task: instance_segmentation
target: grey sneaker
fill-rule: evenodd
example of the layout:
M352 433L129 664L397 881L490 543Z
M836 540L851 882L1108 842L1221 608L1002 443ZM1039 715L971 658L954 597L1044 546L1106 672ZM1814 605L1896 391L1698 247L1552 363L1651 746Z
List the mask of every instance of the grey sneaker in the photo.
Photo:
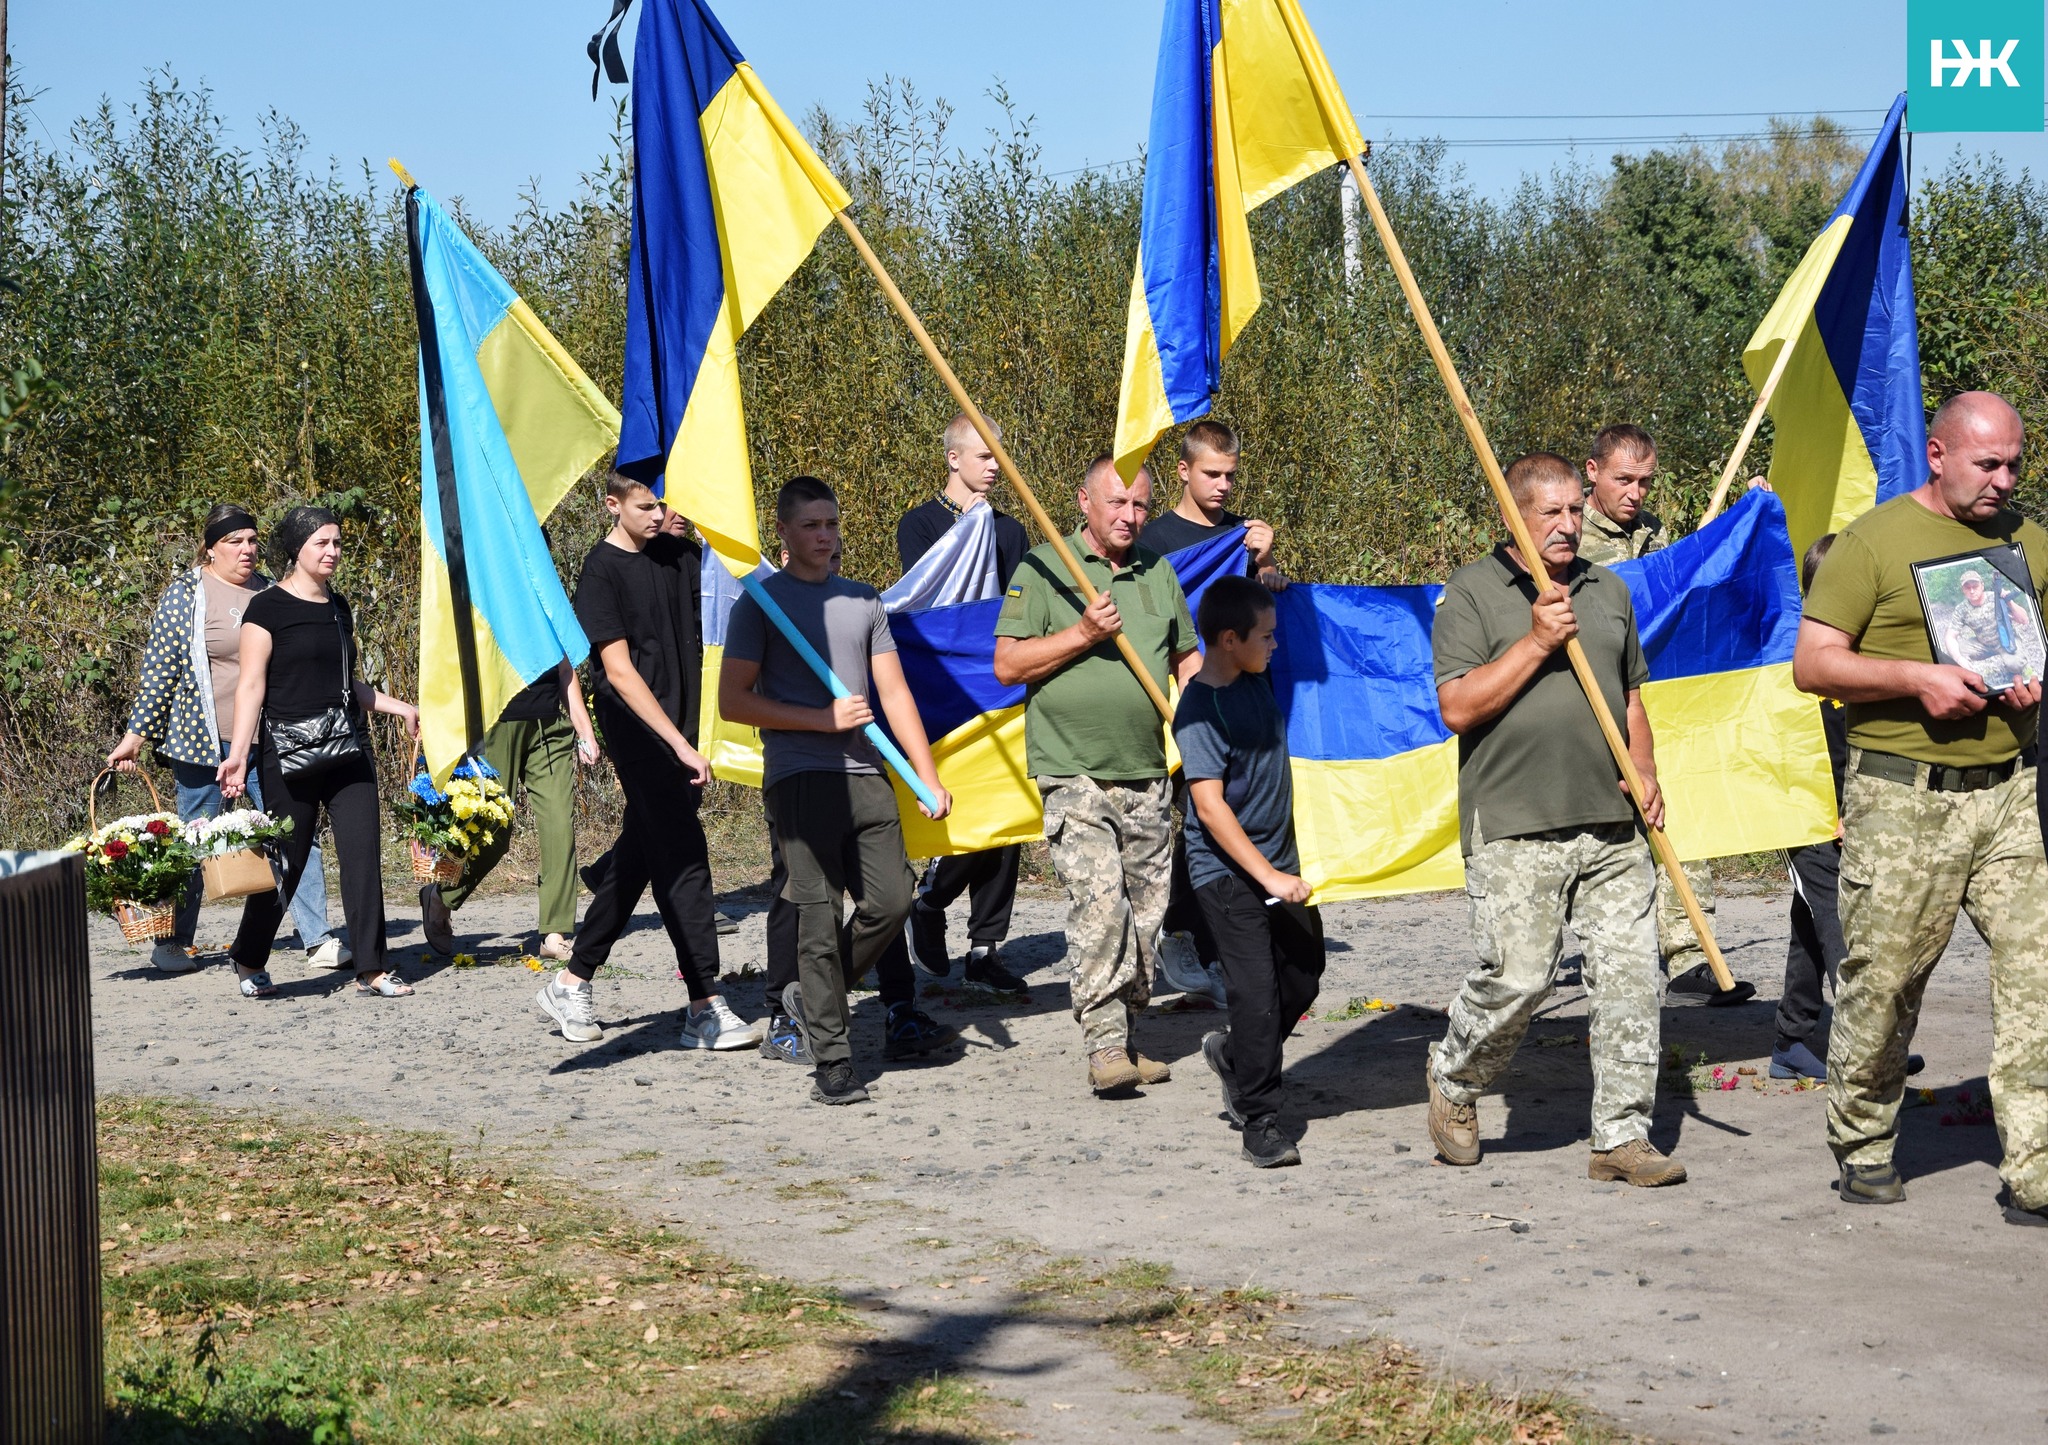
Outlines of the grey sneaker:
M536 1003L540 1009L558 1024L565 1040L573 1042L593 1042L602 1040L604 1035L594 1016L593 990L588 982L576 987L564 988L557 978L551 978L536 995Z
M1154 950L1159 972L1167 984L1167 991L1180 993L1187 996L1207 999L1219 1008L1226 1006L1227 1001L1222 983L1216 972L1201 960L1191 935L1186 932L1161 932L1155 943Z
M151 964L159 971L171 974L180 974L194 971L201 967L200 962L190 954L185 946L172 940L165 940L155 943L151 953Z
M686 1007L679 1043L681 1048L726 1051L758 1047L763 1036L762 1024L744 1022L729 1006L722 996L712 996L707 1007L699 1010Z

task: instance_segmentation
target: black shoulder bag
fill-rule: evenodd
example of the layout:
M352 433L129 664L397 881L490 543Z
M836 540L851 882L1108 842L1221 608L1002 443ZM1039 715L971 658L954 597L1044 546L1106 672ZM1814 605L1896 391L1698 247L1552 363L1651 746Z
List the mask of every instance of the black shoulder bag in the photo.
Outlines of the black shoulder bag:
M264 716L268 746L282 776L288 781L310 779L367 756L367 742L362 733L350 683L347 634L342 628L339 602L331 601L336 629L341 642L341 702L310 717L288 722Z

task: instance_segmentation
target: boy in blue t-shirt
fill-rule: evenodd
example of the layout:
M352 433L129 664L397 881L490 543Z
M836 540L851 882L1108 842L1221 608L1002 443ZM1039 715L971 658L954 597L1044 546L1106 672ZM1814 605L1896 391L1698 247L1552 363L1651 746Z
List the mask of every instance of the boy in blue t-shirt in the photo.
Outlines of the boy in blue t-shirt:
M1243 1157L1261 1169L1300 1163L1299 1151L1280 1129L1278 1115L1284 1039L1316 999L1325 958L1322 924L1299 868L1292 818L1292 785L1284 719L1265 673L1275 645L1276 602L1264 586L1246 577L1222 577L1210 585L1199 607L1198 629L1205 645L1205 663L1181 695L1172 727L1191 797L1184 835L1191 881L1222 960L1231 1028L1209 1034L1203 1041L1203 1057L1222 1082L1226 1113L1243 1128Z

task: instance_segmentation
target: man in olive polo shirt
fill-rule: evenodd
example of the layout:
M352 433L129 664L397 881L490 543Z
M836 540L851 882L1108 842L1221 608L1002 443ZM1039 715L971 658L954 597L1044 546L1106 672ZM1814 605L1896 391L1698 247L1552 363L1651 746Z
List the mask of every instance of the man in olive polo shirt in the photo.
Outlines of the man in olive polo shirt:
M1028 552L1011 580L995 630L994 673L1003 684L1027 686L1027 760L1043 798L1045 835L1070 903L1067 931L1073 1011L1083 1031L1091 1086L1101 1095L1168 1080L1168 1067L1137 1052L1131 1039L1132 1019L1149 1001L1153 943L1163 921L1169 887L1172 833L1163 720L1114 643L1119 633L1128 638L1157 686L1200 665L1194 626L1175 572L1160 556L1135 545L1151 504L1151 479L1142 469L1127 487L1106 452L1089 466L1077 497L1083 525L1066 540L1099 595L1088 605L1049 542Z
M1438 700L1445 725L1459 736L1460 823L1474 935L1480 959L1450 1008L1447 1037L1432 1050L1426 1067L1430 1139L1448 1164L1475 1166L1480 1157L1477 1099L1508 1065L1534 1014L1553 990L1567 923L1582 943L1593 1082L1590 1178L1650 1186L1680 1183L1686 1172L1647 1141L1657 1079L1661 1003L1651 855L1620 775L1564 648L1576 635L1645 784L1644 815L1661 826L1663 806L1640 688L1648 675L1629 592L1614 573L1576 558L1584 504L1579 474L1561 456L1537 452L1514 461L1505 477L1552 582L1540 595L1516 548L1507 544L1452 574L1439 603L1433 635Z
M1890 1204L1905 1199L1893 1157L1911 1043L1927 983L1963 910L1989 946L1993 1041L1988 1083L2004 1157L2005 1217L2014 1224L2048 1225L2048 865L2035 804L2039 683L2021 681L1996 694L1969 668L1935 662L1913 563L1980 554L1972 569L2001 572L2037 604L2048 569L2048 533L2010 507L2024 452L2021 418L2001 397L1973 391L1948 400L1929 422L1926 483L1865 513L1840 531L1808 594L1793 661L1799 688L1846 704L1850 746L1843 800L1839 908L1845 945L1827 1059L1828 1139L1840 1167L1838 1198L1845 1203Z

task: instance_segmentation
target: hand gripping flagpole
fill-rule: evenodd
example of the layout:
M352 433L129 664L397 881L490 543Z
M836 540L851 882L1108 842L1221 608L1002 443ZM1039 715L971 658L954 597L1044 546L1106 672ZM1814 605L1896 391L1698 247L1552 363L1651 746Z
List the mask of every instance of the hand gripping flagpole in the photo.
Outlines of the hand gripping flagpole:
M750 572L739 579L742 587L836 699L853 695L765 588L760 578ZM918 776L902 752L876 722L869 722L861 730L929 813L937 814L938 804L936 796Z
M1359 156L1347 156L1347 162L1425 342L1512 535L1512 539L1540 592L1551 585L1547 569L1506 483L1505 478L1380 201ZM1579 640L1575 636L1566 643L1568 661L1583 690L1633 800L1641 812L1645 785L1600 689ZM1662 864L1699 938L1719 990L1726 992L1735 984L1674 849L1664 831L1644 820L1654 855Z
M962 412L991 451L1003 473L1074 580L1089 605L1099 596L1069 546L1061 529L1051 519L994 432L851 217L843 209L834 216ZM1172 709L1165 695L1146 668L1128 637L1120 631L1113 639L1121 655L1165 722L1172 722Z

